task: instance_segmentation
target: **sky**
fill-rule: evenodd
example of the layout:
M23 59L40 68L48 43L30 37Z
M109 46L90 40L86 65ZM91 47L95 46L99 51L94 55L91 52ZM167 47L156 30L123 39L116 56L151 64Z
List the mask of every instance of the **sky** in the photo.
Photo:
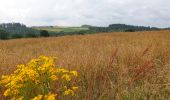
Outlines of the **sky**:
M157 27L170 27L170 0L0 0L0 23L17 22L19 22L27 25L28 26L41 26L46 25L46 26L50 25L67 26L79 26L84 24L102 26L108 26L109 24L120 23L134 25L150 26Z

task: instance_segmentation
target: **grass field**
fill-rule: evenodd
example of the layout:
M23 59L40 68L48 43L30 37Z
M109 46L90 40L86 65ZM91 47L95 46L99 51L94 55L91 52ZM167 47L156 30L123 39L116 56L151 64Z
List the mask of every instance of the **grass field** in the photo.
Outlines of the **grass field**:
M36 28L34 29L42 30L46 30L50 32L62 32L60 31L67 32L73 32L77 31L88 30L88 28L76 27L38 27L40 28Z
M170 31L153 31L149 32L115 33L104 33L92 35L69 36L57 37L44 38L26 39L20 39L16 40L0 41L0 75L8 74L14 71L17 64L27 63L28 61L41 55L57 57L56 65L60 66L64 66L69 69L73 70L77 70L79 74L78 81L74 81L78 84L79 88L78 94L71 99L76 100L170 100ZM2 89L1 91L1 98L2 96Z

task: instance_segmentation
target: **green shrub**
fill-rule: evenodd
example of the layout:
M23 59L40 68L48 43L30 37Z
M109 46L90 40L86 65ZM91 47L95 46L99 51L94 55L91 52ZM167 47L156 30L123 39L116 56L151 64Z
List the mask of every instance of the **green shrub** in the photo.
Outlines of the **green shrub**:
M50 36L48 32L49 31L44 30L40 30L40 36L43 37L49 37Z
M35 38L39 36L33 33L29 33L24 36L27 38Z
M8 33L5 31L1 29L0 30L0 39L5 40L9 38L9 33Z
M14 39L19 38L23 38L23 35L21 34L12 34L11 38Z

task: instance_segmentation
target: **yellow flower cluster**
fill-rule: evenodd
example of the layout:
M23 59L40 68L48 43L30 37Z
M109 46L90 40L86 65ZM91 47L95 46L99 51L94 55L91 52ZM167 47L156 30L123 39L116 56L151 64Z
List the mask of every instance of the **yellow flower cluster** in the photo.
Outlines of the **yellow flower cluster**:
M4 92L4 96L11 98L13 100L19 99L20 100L26 100L30 99L35 100L55 100L55 99L57 95L58 94L52 93L54 83L62 83L62 86L66 87L63 92L64 95L69 95L73 96L75 95L75 91L79 88L78 87L72 86L71 82L73 79L74 78L78 76L78 75L77 71L71 71L61 68L56 68L54 62L55 62L55 58L51 57L40 56L38 59L32 59L28 64L24 65L19 65L18 64L17 69L13 74L9 75L2 76L2 80L0 81L0 85L5 87L6 89ZM60 90L62 87L59 87ZM67 87L71 87L72 88L67 88Z
M33 98L32 100L55 100L56 94L48 93L50 94L44 95L46 96L40 95L39 95Z
M64 86L64 91L65 89L64 94L64 95L68 96L66 95L72 96L76 95L75 94L74 90L75 91L79 88L74 86L71 88L67 88L67 86Z

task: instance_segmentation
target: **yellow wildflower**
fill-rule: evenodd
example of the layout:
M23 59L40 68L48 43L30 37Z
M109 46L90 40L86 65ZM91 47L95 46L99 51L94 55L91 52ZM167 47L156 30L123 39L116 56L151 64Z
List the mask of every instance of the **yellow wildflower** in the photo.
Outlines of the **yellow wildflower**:
M16 100L23 100L23 97L21 97Z
M53 82L54 82L59 79L65 80L66 81L61 81L61 85L59 82L59 86L63 86L58 88L61 89L65 88L64 89L64 95L71 95L71 96L75 95L74 91L78 89L78 87L73 87L69 85L71 85L70 82L72 79L72 77L78 76L78 75L77 71L70 71L62 68L60 69L56 67L55 66L54 59L55 58L42 56L37 59L35 59L31 60L28 64L24 65L18 65L16 70L15 70L13 74L2 76L2 80L0 80L0 85L5 87L6 89L4 93L4 96L8 97L11 100L20 100L24 99L35 100L55 100L56 94L52 94L50 90L52 90L53 86ZM39 93L44 93L44 90L47 90L48 95L42 95ZM35 97L30 97L34 95L38 95ZM21 96L25 95L24 96L24 97ZM36 92L31 92L34 91Z
M67 74L64 74L61 78L66 80L67 81L71 81L71 77Z
M44 99L47 100L55 100L55 97L58 95L56 94L49 93L47 96L46 94Z
M21 96L22 97L16 98L15 97L10 99L11 100L23 100L25 99Z
M78 89L78 87L74 87L76 86L72 87L72 88L74 91Z
M8 89L4 92L4 96L8 96L10 94L11 90L9 89Z
M65 91L64 94L65 95L69 95L74 96L74 91L70 89L69 89Z
M0 84L5 84L10 82L11 78L12 77L8 76L2 75L2 81L1 79Z
M4 92L4 96L5 96L18 95L19 93L19 91L17 90L12 89L14 90L11 89L8 89Z
M60 73L68 73L69 71L65 69L58 69L57 71Z
M67 90L67 86L64 86L64 89Z
M55 75L53 75L49 78L54 81L59 79L58 78L56 75Z
M78 76L78 75L77 71L70 71L70 74L73 74L74 76Z
M35 97L31 100L42 100L43 95L39 95Z

